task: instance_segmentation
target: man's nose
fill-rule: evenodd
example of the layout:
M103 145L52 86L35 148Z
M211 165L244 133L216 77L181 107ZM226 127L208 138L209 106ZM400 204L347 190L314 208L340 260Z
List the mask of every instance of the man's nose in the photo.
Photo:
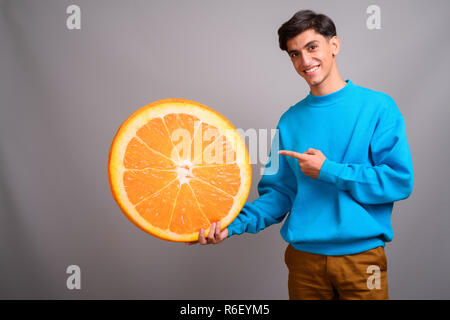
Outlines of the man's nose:
M308 53L300 53L300 64L304 70L305 67L312 66L310 65L314 62L313 61L311 57Z

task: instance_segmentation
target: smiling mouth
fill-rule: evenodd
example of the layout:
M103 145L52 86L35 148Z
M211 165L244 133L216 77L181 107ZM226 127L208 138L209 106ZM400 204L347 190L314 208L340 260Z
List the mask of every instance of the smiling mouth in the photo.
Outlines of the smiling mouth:
M307 70L302 71L307 75L312 75L316 73L320 68L320 64L315 66L314 67Z

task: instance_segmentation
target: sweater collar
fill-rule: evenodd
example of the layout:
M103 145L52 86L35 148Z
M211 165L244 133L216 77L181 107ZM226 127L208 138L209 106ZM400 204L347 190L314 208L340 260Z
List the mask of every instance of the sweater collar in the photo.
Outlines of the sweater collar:
M344 98L349 95L352 90L354 85L350 79L344 81L348 83L344 87L339 90L329 94L325 95L312 95L310 90L307 98L306 96L306 101L310 106L315 107L324 107L329 106L336 103Z

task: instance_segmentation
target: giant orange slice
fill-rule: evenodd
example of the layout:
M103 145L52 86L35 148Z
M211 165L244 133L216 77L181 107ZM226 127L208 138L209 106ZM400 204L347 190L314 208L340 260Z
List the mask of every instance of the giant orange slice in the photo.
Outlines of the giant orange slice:
M181 99L166 99L151 103L134 112L120 127L113 140L109 155L108 172L110 185L114 198L125 215L138 227L156 237L171 241L196 241L200 228L204 229L207 237L211 223L221 221L221 230L229 225L239 213L248 197L251 181L251 169L248 152L243 140L231 123L217 112L197 102Z

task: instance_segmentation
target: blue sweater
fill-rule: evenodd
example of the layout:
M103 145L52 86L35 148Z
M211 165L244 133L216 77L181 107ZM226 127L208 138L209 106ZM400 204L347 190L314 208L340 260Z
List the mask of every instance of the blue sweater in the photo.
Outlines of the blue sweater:
M393 238L391 219L393 202L409 197L413 187L413 167L402 115L393 99L387 94L355 85L348 79L345 87L328 95L318 96L311 94L287 110L282 116L277 126L278 134L272 143L270 158L258 186L259 197L255 201L246 203L238 216L228 227L230 236L246 232L256 233L275 223L279 223L286 217L281 232L282 238L297 250L326 255L340 255L357 253L383 246ZM317 180L302 173L297 159L278 154L278 150L289 150L302 153L311 148L320 150L326 157Z

